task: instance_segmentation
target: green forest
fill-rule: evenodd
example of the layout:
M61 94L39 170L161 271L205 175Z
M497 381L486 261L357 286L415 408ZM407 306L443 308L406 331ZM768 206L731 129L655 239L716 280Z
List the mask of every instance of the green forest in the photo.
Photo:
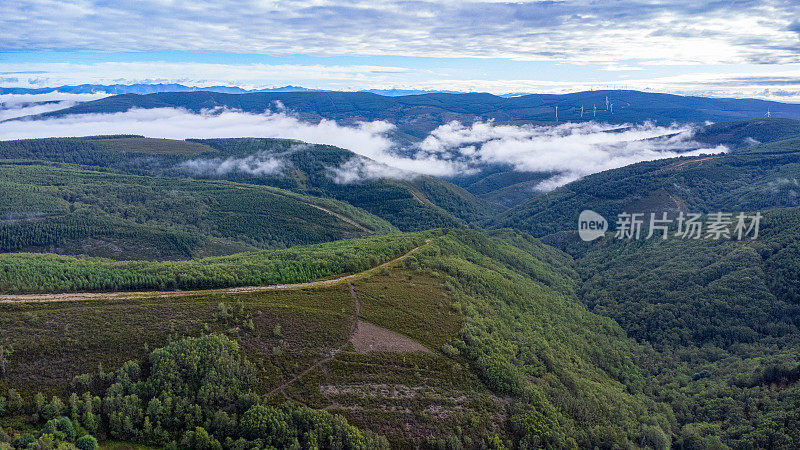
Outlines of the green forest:
M369 239L339 241L281 250L240 253L233 255L182 261L115 261L101 258L31 253L8 253L0 255L0 293L38 293L91 291L96 292L146 290L170 290L207 289L242 286L256 286L313 281L338 275L361 272L397 257L424 243L426 234L392 234Z
M423 176L338 181L330 171L359 157L338 147L277 139L168 140L129 135L0 141L0 449L260 449L264 448L597 449L800 449L800 140L798 121L764 119L706 125L695 130L698 142L729 146L729 153L649 161L593 174L542 195L528 189L547 175L499 169L449 180ZM762 212L759 236L754 240L614 239L612 230L592 243L579 240L575 228L579 211L590 208L609 219L624 211L669 212ZM231 162L251 157L281 160L276 169L257 172ZM223 163L238 170L208 170Z
M347 150L327 145L312 145L286 139L217 139L178 141L162 139L149 139L133 136L103 136L87 138L60 138L6 141L0 141L0 154L4 159L35 160L76 164L84 166L109 168L128 174L231 181L253 185L267 185L306 195L340 200L387 221L403 231L418 231L441 227L461 226L480 219L486 219L499 210L497 206L478 198L461 188L438 178L423 176L414 176L406 180L383 178L369 178L351 183L338 183L330 170L359 157ZM218 165L231 158L245 158L254 155L264 158L278 158L286 164L280 171L273 173L254 173L236 170L222 172L197 169L209 165Z

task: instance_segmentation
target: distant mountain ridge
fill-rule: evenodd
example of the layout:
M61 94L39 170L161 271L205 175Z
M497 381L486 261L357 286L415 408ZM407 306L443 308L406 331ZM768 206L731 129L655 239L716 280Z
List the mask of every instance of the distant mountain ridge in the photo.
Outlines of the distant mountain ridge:
M334 92L329 90L308 88L290 85L279 87L255 89L246 89L236 86L208 86L204 87L190 86L174 83L138 83L134 84L114 84L110 85L94 84L68 85L38 88L26 88L0 87L0 94L43 94L55 92L80 94L105 93L117 95L124 94L148 94L166 92L214 92L236 94L263 92ZM416 95L431 93L440 93L461 94L466 92L446 90L391 89L365 89L356 92L366 92L384 96L393 96ZM500 96L510 96L527 95L515 93L516 94L504 94Z
M138 83L136 84L118 84L106 85L96 84L64 85L55 87L31 88L0 87L0 94L43 94L56 92L78 94L106 93L115 95L126 94L148 94L166 92L194 92L198 91L237 94L256 92L310 92L318 90L289 85L280 87L250 90L235 86L211 86L205 87L189 86L173 83L162 83L150 84Z
M276 101L304 120L335 120L344 124L365 121L384 120L393 123L399 132L411 140L422 139L435 128L454 120L469 123L480 120L514 124L556 124L555 110L558 106L558 119L563 122L596 121L611 123L641 123L649 121L661 124L719 122L764 117L768 113L773 117L800 119L800 105L750 99L722 99L615 90L611 91L587 91L561 95L549 94L534 94L507 98L485 93L454 94L436 93L418 95L384 96L366 92L260 92L235 94L206 91L184 92L165 92L142 95L123 94L83 103L43 115L49 117L86 113L110 113L123 112L133 108L182 108L193 111L223 107L256 113L275 108Z

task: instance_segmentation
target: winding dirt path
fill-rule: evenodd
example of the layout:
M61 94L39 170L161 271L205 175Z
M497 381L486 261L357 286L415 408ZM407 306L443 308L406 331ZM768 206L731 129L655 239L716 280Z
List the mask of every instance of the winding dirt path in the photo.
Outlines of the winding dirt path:
M201 290L169 291L106 292L102 293L89 292L83 293L39 294L14 294L0 295L0 303L66 302L97 300L109 300L155 298L169 298L208 294L248 293L276 290L290 290L317 287L331 286L365 276L382 268L390 266L407 258L424 246L430 243L432 239L427 239L425 244L414 248L405 254L379 265L361 272L331 279L300 283L262 286L235 287L229 288Z

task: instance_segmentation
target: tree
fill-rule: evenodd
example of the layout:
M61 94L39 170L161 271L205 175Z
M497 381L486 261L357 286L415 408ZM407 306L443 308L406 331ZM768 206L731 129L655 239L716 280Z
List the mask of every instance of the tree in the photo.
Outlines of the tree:
M54 396L49 404L44 407L43 417L46 421L63 415L65 412L65 405L59 397Z
M22 433L13 441L12 446L18 449L22 449L26 448L37 441L34 436L29 433Z
M80 450L97 450L99 447L97 440L93 436L89 435L85 435L80 438L76 441L75 446Z
M34 413L35 421L39 422L38 421L43 419L45 413L46 399L41 392L37 392L34 397Z
M221 450L222 447L219 441L212 436L211 437L203 427L196 427L194 431L188 431L184 436L181 442L181 447L198 450Z
M73 442L76 436L75 428L69 418L63 416L58 418L49 420L45 425L43 429L43 433L53 435L58 440Z
M22 412L24 404L21 395L13 388L8 389L8 408L9 412L14 413L18 413Z

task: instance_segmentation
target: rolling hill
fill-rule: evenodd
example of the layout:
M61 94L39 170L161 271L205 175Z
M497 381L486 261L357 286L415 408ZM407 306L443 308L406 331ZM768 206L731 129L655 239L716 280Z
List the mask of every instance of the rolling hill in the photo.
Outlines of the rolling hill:
M706 125L697 130L697 141L731 147L730 153L645 162L592 175L500 212L503 199L523 200L519 193L541 176L501 170L457 180L465 188L431 177L379 178L354 170L349 181L337 177L353 163L370 163L341 148L277 139L172 140L125 136L0 141L0 394L0 445L52 439L74 442L87 432L107 444L192 448L311 447L322 442L337 448L798 448L800 370L800 263L800 121L761 118ZM763 211L760 239L746 241L661 239L622 241L608 235L589 244L577 240L574 231L579 211L590 208L611 219L622 211L663 212ZM680 99L653 97L652 109L679 110ZM476 107L477 97L465 96L459 114ZM725 107L725 102L695 104L699 108ZM429 108L434 96L412 100Z
M650 401L644 394L644 372L633 363L635 344L610 320L585 311L576 296L575 274L568 256L519 233L507 232L489 235L474 231L447 230L377 237L292 249L308 262L336 261L335 255L375 256L375 262L352 268L331 266L331 274L358 271L419 245L418 250L405 259L357 277L318 287L287 286L273 290L189 292L179 296L156 292L129 297L55 302L6 299L0 306L0 343L12 349L0 386L14 387L27 400L39 389L50 395L94 395L126 405L119 426L106 409L98 410L100 435L154 445L180 439L220 411L243 413L231 400L221 404L192 400L199 405L198 420L165 421L147 404L154 395L127 385L159 374L155 359L177 345L188 355L195 336L214 343L207 352L224 345L211 336L222 334L235 341L253 367L253 374L242 378L258 396L242 404L278 404L287 400L344 415L352 425L387 436L394 447L457 445L475 447L509 444L566 447L601 445L629 446L646 441L657 445L673 432L667 406ZM220 440L240 437L235 427L218 429L211 421L203 428ZM99 268L109 261L64 259L49 264ZM129 263L125 267L143 278L160 263ZM24 419L13 410L2 422L13 426ZM129 403L120 392L139 392L140 403ZM274 254L277 266L293 267L290 259ZM379 351L370 351L370 341L383 344ZM167 393L171 403L183 393ZM228 383L221 372L215 383ZM36 255L13 255L33 261ZM158 421L163 432L152 433ZM75 422L86 425L80 414Z
M204 255L228 254L256 248L282 248L300 244L322 242L397 230L387 222L348 204L334 200L303 195L275 188L220 181L203 181L149 177L96 171L69 164L13 161L0 161L0 252L47 251L65 254L82 254L120 259L183 259Z
M104 137L39 139L0 142L0 155L7 159L42 160L108 168L131 174L164 177L189 177L206 180L226 180L249 184L273 186L302 194L341 200L386 220L403 231L421 230L439 227L460 226L490 217L499 207L476 197L462 188L434 177L409 175L407 179L359 177L358 167L350 169L348 163L371 162L344 149L325 145L311 145L296 141L276 139L218 139L185 141L162 139L149 139L136 136L102 136ZM354 180L343 182L336 179L337 168L352 173ZM275 164L275 170L265 170L259 164Z

